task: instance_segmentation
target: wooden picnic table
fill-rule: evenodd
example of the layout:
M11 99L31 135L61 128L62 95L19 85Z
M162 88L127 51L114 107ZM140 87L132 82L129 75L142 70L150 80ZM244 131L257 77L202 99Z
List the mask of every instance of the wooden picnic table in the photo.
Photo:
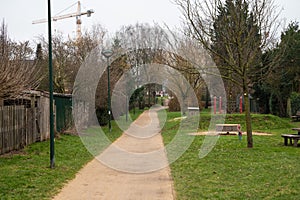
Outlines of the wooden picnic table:
M299 121L300 117L300 111L298 111L297 110L296 115L292 116L291 117L293 121Z
M219 132L226 132L226 134L229 134L231 132L235 132L239 133L240 129L240 124L216 124L216 131Z
M300 135L300 128L292 128L292 130L294 130L298 132L298 135Z
M288 140L290 140L290 144L296 147L298 146L298 142L300 139L300 128L292 128L292 130L294 130L298 132L298 134L283 134L280 136L284 138L284 145L287 146L288 144Z
M188 107L188 111L189 115L194 115L199 114L199 107Z
M300 135L296 134L283 134L280 136L284 138L284 145L287 146L288 144L288 139L290 140L290 144L296 147L298 146L298 142L300 139Z

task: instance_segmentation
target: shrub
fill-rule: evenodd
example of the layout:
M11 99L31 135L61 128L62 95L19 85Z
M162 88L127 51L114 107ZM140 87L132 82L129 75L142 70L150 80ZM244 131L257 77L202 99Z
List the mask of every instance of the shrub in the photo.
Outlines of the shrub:
M99 107L96 110L96 114L98 121L100 125L100 126L104 126L108 124L109 117L108 113L108 109L107 108Z
M139 87L141 88L136 89L130 98L129 102L130 108L131 109L135 108L136 106L136 101L138 104L139 109L143 109L145 108L144 93L144 87Z

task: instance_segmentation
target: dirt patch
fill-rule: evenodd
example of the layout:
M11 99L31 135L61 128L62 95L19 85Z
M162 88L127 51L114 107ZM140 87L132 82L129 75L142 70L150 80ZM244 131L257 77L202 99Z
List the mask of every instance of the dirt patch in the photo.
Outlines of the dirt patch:
M235 136L238 134L236 133L232 133L228 134L224 133L220 134L215 132L206 132L208 131L204 132L191 133L188 135L195 135L193 136L202 135L231 135ZM267 136L271 136L273 135L269 133L257 132L252 132L252 135ZM244 132L243 135L246 135L246 132Z
M0 154L0 158L11 158L16 155L27 155L27 153L23 150L25 149L20 149L22 150L14 150L7 153L5 153L1 155Z

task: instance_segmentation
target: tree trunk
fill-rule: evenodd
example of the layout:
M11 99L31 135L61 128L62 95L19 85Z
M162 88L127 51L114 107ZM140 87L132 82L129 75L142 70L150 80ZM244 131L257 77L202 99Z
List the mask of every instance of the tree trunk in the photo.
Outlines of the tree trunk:
M291 117L292 115L291 102L291 98L288 98L287 101L287 111L286 112L288 117Z
M243 93L247 95L244 95L245 107L245 114L246 122L247 138L247 146L248 148L252 148L253 146L252 129L252 123L251 119L250 106L249 97L247 92L245 92Z

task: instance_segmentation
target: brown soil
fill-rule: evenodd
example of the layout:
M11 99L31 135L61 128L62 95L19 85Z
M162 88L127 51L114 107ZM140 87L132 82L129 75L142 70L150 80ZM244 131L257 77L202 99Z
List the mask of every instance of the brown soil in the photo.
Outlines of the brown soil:
M195 133L191 133L190 135L214 135L217 133L213 132L199 132ZM253 135L267 136L271 136L273 134L268 133L258 132L252 132ZM231 132L229 135L237 135L237 133L235 133ZM226 133L221 133L223 134L219 134L222 135L227 135ZM244 131L243 135L245 136L246 134Z

